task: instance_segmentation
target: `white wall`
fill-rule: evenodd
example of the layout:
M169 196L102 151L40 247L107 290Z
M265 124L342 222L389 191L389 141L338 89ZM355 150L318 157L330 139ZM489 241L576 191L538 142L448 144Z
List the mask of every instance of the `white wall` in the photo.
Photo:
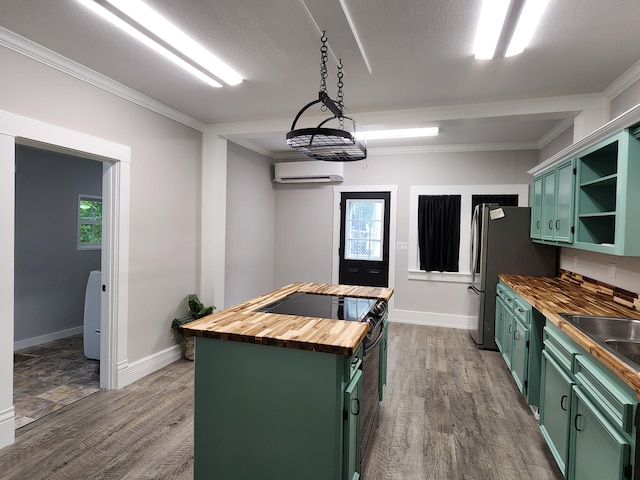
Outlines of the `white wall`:
M102 188L103 164L99 162L23 146L16 146L15 281L15 332L14 341L23 346L34 345L44 340L35 337L45 337L44 341L63 336L70 330L75 331L83 326L84 293L89 272L100 268L101 250L77 250L78 208L78 194L101 196Z
M140 360L172 345L170 326L171 319L185 312L184 299L187 293L198 290L199 261L200 164L202 144L201 133L33 60L4 48L0 48L0 63L3 67L0 77L0 109L132 147L131 174L128 352L128 361Z
M225 305L232 306L273 290L274 274L274 236L275 214L275 195L271 180L271 164L268 158L233 143L228 142L227 170L225 292Z

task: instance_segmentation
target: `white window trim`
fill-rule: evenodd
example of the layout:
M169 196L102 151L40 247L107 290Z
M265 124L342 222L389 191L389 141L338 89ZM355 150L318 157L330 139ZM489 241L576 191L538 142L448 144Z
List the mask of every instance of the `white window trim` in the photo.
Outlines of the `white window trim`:
M512 184L510 185L433 185L425 186L415 185L410 187L409 224L408 263L408 280L415 280L461 283L467 283L471 282L470 261L470 247L471 203L472 195L489 195L518 194L518 206L524 207L529 206L529 184ZM461 203L460 255L459 260L460 272L426 272L419 269L418 228L418 199L419 195L461 195Z
M77 227L76 231L77 241L77 250L102 250L102 243L98 244L82 244L80 238L80 228L82 224L91 222L82 222L80 218L79 208L81 200L98 201L103 202L102 196L89 195L83 194L78 194L77 211ZM104 209L104 203L103 206ZM103 214L104 217L104 211Z

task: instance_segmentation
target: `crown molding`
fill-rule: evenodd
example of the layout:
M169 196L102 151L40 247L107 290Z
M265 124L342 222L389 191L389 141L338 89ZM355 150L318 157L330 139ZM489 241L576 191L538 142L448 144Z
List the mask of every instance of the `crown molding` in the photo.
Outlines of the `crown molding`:
M603 92L606 98L610 101L628 88L640 79L640 60L639 60L606 88Z
M204 123L151 98L108 77L84 66L3 27L0 27L0 45L5 47L17 53L36 61L121 98L135 104L199 131L203 132L206 126Z
M569 118L561 121L553 128L542 137L539 142L538 147L540 149L544 148L574 124L574 118Z

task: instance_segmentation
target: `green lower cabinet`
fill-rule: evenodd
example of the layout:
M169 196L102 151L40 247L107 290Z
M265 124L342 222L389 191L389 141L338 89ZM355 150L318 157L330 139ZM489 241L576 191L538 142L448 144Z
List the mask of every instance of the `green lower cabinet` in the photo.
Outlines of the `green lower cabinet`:
M343 454L344 462L343 479L348 480L358 480L360 477L360 456L359 452L360 448L360 411L362 388L362 371L358 370L355 374L350 383L345 390L344 397L345 416L344 429L344 450Z
M567 468L567 461L569 442L571 394L574 381L554 359L549 353L543 351L541 372L542 372L540 411L540 429L562 473L566 478Z
M362 358L361 347L354 357L256 344L196 337L194 420L194 480L224 479L245 480L276 479L281 480L325 480L329 479L354 480L359 478L359 468L361 370L351 368L352 359Z
M571 480L614 480L630 478L630 444L611 424L601 413L579 386L573 386L573 409L571 445L572 459L569 472Z
M496 298L495 323L495 339L498 350L502 353L504 353L505 324L505 303L503 299L499 297Z
M508 308L504 308L504 327L503 348L502 355L505 362L508 368L511 369L512 357L513 333L513 324L515 320L513 315Z
M522 324L517 317L513 317L512 326L513 331L512 338L511 371L517 385L521 393L526 396L527 394L528 380L529 340L529 329Z

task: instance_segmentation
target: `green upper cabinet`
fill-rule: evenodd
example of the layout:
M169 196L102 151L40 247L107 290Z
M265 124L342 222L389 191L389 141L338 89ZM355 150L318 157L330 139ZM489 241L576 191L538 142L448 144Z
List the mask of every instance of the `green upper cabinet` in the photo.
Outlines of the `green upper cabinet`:
M613 255L632 256L640 256L640 224L637 220L637 211L633 211L640 203L640 189L636 188L640 177L640 143L628 130L624 130L584 150L577 155L576 216L576 224L575 247Z
M542 186L543 180L542 176L538 176L533 179L532 187L531 210L531 238L540 239L542 234L542 204L543 200L542 191Z
M575 181L574 158L567 160L535 177L532 185L533 201L531 231L530 235L532 239L555 244L573 242L574 220L574 195ZM535 204L539 202L539 208Z

